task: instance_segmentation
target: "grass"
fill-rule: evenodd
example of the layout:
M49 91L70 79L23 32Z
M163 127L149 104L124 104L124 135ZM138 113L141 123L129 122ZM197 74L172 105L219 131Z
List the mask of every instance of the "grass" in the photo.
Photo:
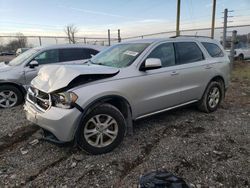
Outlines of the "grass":
M232 73L232 79L235 80L245 81L250 82L250 62L246 61L247 62L235 62L235 63Z

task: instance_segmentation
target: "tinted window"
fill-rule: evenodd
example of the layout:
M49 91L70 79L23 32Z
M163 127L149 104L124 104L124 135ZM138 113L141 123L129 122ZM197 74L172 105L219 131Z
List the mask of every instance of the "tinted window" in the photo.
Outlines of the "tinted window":
M87 59L91 58L91 55L95 55L99 52L93 49L74 48L69 48L67 49L60 49L60 62L72 61L77 60Z
M86 56L84 52L84 49L78 48L67 48L65 49L60 49L60 62L74 61L75 60L88 59L84 56Z
M42 52L42 53L35 57L35 60L40 64L46 64L59 62L58 50L56 49L54 50L50 50Z
M203 60L204 59L203 56L202 52L198 46L195 42L177 42L179 43L175 43L176 54L177 58L177 63L179 64L183 64L190 63Z
M213 57L223 57L224 55L223 51L220 49L220 47L215 44L212 43L202 42L203 45L206 49L212 58Z
M161 59L162 67L165 67L175 65L175 55L173 43L164 43L166 44L162 44L157 47L152 51L148 57L149 58L157 58Z
M85 52L86 59L88 59L92 57L91 55L95 55L100 52L96 51L98 50L90 49L86 49Z

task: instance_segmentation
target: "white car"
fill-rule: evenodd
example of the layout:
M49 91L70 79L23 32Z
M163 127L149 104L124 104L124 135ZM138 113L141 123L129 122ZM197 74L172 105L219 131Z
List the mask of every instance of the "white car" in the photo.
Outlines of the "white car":
M30 49L31 48L18 48L16 51L16 56L17 56Z
M237 48L239 49L235 49L235 52L234 57L238 59L239 60L249 59L250 57L250 48Z
M241 61L245 59L250 59L250 48L246 48L246 47L244 48L236 48L234 52L234 58ZM230 56L230 49L227 49L226 52L228 56L229 58Z

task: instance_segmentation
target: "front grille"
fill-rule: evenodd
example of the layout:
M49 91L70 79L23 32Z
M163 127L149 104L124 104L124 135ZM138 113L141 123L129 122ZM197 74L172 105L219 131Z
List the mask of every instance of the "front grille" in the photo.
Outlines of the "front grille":
M41 111L46 111L51 105L51 100L50 95L37 89L33 87L30 87L27 94L27 100L34 105Z

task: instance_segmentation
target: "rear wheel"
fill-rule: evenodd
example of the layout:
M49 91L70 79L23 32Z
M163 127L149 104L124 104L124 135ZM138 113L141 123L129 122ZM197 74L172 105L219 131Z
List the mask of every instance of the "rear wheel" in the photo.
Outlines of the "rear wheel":
M23 95L19 89L14 86L10 85L3 85L1 86L0 87L0 108L10 108L18 105L22 103L23 101Z
M244 55L242 54L241 53L238 57L239 62L240 61L243 61L244 59Z
M125 120L123 116L119 110L115 107L109 104L103 104L93 109L88 115L87 113L86 117L81 121L80 128L78 134L78 138L77 142L79 147L85 151L92 154L99 154L106 153L111 151L119 145L123 139L125 134Z
M216 110L223 99L224 98L224 94L225 90L224 91L224 86L223 82L217 81L213 81L211 82L210 82L202 98L198 104L198 108L202 111L208 113L213 112Z

